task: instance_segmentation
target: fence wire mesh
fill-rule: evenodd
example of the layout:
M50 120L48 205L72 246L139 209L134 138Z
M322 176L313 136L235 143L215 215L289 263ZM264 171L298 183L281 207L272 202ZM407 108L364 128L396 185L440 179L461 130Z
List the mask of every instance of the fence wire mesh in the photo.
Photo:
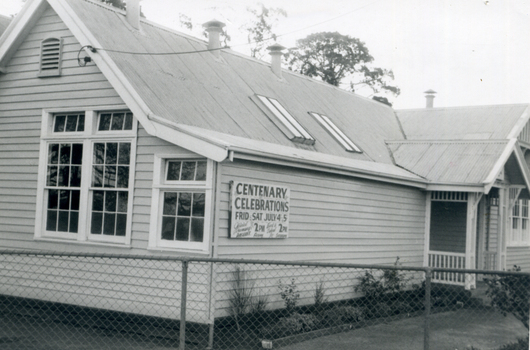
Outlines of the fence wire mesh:
M528 350L530 274L518 272L456 271L392 266L337 265L151 257L0 252L0 349L241 349L280 348L289 350L306 349L479 349Z

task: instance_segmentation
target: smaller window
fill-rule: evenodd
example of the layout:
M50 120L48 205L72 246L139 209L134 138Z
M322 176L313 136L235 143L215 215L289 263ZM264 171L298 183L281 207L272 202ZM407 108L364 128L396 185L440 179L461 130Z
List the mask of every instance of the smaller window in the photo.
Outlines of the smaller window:
M312 112L309 113L335 138L347 151L354 152L361 152L361 150L331 121L331 119L324 115Z
M198 251L207 251L209 242L212 176L211 172L212 162L204 159L182 158L160 158L155 155L155 173L159 174L154 176L154 190L152 200L152 216L151 231L149 247L159 249L188 249Z
M524 199L520 199L515 201L511 214L511 231L508 237L508 244L512 246L526 246L530 244L530 235L528 222L530 218L529 217L529 209L528 200Z
M293 116L275 99L259 95L256 95L259 99L274 115L281 124L282 127L279 126L282 131L288 136L291 141L303 143L308 144L314 144L315 140Z
M206 161L168 161L166 172L166 181L206 181Z
M53 133L74 132L84 132L85 118L84 112L79 114L59 114L54 116L53 125Z
M42 41L41 44L40 67L38 77L60 76L61 72L62 40L57 38L47 38Z
M133 126L133 117L132 113L119 112L109 113L101 113L99 116L98 131L115 131L132 130Z

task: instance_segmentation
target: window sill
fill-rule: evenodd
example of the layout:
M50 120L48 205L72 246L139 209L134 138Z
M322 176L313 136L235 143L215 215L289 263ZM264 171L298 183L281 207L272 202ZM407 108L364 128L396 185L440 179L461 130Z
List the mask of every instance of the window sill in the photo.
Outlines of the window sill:
M182 248L162 247L148 247L147 249L148 251L159 252L168 252L183 253L201 255L209 255L210 252L208 250L190 249Z
M126 249L130 249L133 247L129 244L117 243L104 242L86 241L71 240L58 238L44 237L40 237L38 238L34 238L34 241L39 242L50 242L57 243L70 244L84 246L100 246L117 248Z

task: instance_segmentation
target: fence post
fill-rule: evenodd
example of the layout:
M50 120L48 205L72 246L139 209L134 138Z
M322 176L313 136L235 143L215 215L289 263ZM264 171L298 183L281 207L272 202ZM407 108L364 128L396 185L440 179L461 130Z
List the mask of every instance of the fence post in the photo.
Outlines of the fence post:
M180 325L179 350L185 350L185 340L186 322L187 288L187 284L188 266L189 262L186 260L182 260L182 273L181 296L181 306Z
M425 308L424 331L424 350L429 350L430 342L430 326L431 292L431 284L432 268L426 268L425 271Z

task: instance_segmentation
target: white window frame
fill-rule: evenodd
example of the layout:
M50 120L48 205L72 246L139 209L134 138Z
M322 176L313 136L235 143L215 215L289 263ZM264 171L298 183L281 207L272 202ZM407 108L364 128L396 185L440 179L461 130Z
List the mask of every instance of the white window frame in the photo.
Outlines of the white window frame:
M135 167L138 122L133 116L133 130L119 131L96 131L99 120L99 114L103 112L130 112L122 106L103 106L91 108L65 108L49 110L43 110L42 115L37 194L35 233L35 240L59 240L67 242L98 244L108 244L130 247L131 237ZM117 236L90 234L90 228L92 209L92 194L94 190L91 185L93 149L94 144L100 142L127 142L131 143L129 174L126 232L125 236ZM81 178L78 233L46 231L46 220L47 198L45 193L47 170L48 144L60 142L83 143L83 148ZM53 132L54 115L65 113L81 113L85 113L85 127L83 132Z
M214 162L210 159L206 159L200 156L180 153L182 154L156 154L154 157L153 180L153 184L151 206L151 216L148 249L157 250L168 250L199 253L209 253L212 228L213 198L213 186ZM164 195L165 191L196 191L205 193L205 206L204 221L203 242L170 241L161 239L162 216ZM188 160L207 161L206 177L206 181L166 181L166 170L168 161L185 161Z
M518 199L510 212L509 220L510 218L510 227L509 236L507 242L507 246L517 247L518 246L530 246L530 200ZM523 205L526 200L527 216L523 216ZM514 215L514 210L518 205L518 215ZM517 226L518 227L514 228L514 221L517 220ZM523 228L523 221L526 221L526 228Z

